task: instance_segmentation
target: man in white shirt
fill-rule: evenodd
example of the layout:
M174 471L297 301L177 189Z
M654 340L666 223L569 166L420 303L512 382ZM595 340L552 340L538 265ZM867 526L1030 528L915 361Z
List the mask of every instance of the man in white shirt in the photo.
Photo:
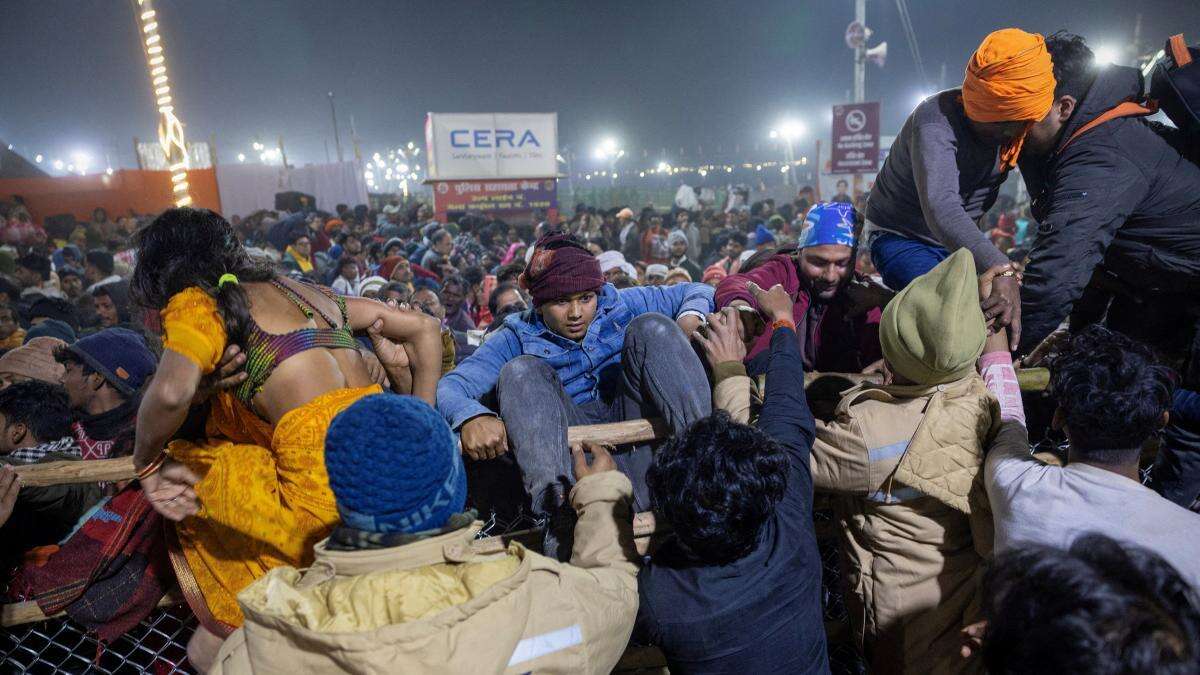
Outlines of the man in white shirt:
M984 476L994 517L996 553L1000 553L1032 542L1065 549L1086 532L1096 532L1155 551L1173 565L1191 585L1200 589L1200 516L1171 502L1140 484L1138 466L1142 444L1167 422L1173 389L1168 368L1158 365L1150 351L1140 343L1099 326L1091 326L1075 336L1052 370L1050 386L1058 402L1053 424L1065 430L1069 444L1067 464L1062 467L1047 465L1031 457L1023 421L1006 420L988 454Z

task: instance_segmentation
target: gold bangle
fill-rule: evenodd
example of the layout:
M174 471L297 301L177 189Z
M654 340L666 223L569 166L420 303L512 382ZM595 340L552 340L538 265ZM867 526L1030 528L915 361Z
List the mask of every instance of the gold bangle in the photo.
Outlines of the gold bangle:
M164 452L160 452L156 458L144 468L137 472L136 477L139 480L143 480L158 471L162 466L167 458L167 454Z

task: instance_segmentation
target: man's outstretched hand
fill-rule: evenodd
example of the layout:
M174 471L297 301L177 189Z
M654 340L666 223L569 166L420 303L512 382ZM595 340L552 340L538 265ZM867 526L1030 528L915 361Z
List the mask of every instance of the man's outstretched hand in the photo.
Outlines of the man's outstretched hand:
M981 307L991 332L996 332L1007 327L1010 339L1010 351L1015 351L1019 345L1021 328L1020 276L1015 273L1011 264L1006 264L993 267L980 276Z
M228 345L223 354L220 361L212 373L203 377L193 397L192 405L198 405L203 403L212 395L222 390L234 388L242 384L248 376L244 369L246 361L246 356L237 345Z
M744 361L747 351L743 336L743 329L739 311L732 307L727 307L719 312L708 316L707 331L697 331L692 337L703 349L710 366L715 368L719 363Z
M574 470L576 482L588 476L608 471L617 471L618 467L608 451L604 446L592 443L585 443L572 446L571 451L574 462ZM584 451L585 449L592 454L593 458L589 467Z
M760 312L772 322L781 320L794 321L793 310L794 301L779 283L768 290L764 290L754 282L747 282L747 288L755 298Z

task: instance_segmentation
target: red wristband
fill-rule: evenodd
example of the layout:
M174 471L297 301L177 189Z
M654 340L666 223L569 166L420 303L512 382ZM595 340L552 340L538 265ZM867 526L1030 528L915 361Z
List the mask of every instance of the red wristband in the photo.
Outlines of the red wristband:
M782 319L776 321L771 324L772 331L782 327L785 327L795 331L796 329L795 323L790 320Z

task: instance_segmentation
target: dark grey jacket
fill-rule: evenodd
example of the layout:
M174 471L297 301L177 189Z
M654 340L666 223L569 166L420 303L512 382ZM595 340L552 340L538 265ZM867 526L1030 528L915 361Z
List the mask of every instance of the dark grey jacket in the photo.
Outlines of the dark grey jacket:
M1022 334L1020 352L1027 353L1070 315L1099 266L1125 288L1137 293L1171 292L1200 297L1200 166L1187 158L1184 140L1178 130L1140 118L1122 118L1105 122L1065 145L1074 131L1122 101L1139 98L1142 88L1140 72L1134 68L1110 66L1103 68L1064 129L1055 152L1046 158L1021 157L1020 167L1032 199L1032 213L1039 223L1022 292Z

